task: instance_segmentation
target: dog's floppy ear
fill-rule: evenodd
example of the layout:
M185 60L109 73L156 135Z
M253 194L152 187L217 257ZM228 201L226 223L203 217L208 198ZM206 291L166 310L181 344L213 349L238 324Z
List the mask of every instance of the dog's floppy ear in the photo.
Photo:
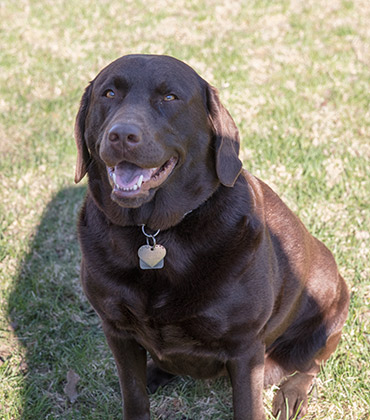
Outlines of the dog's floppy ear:
M218 178L223 185L230 187L234 185L242 169L242 164L238 157L240 142L238 130L231 116L224 106L221 103L217 90L213 87L209 85L207 87L207 106L210 120L215 138L216 160L216 171Z
M74 132L77 149L77 159L75 173L75 183L80 182L87 172L87 169L91 159L90 154L85 141L85 122L89 106L92 87L92 84L90 83L85 90L80 103L80 107L76 117Z

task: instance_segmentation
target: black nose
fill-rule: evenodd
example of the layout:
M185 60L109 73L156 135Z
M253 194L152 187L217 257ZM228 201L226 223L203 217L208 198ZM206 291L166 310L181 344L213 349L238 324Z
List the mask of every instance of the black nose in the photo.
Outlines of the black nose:
M120 123L115 125L108 131L108 139L113 143L121 142L126 143L134 144L135 143L139 143L142 139L142 133L141 129L137 126L133 124Z

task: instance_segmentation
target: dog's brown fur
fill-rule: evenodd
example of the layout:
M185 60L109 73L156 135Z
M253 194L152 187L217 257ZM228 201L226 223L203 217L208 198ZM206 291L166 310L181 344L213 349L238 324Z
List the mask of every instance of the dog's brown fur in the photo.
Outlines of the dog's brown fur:
M262 397L263 386L284 380L274 400L273 411L285 420L287 399L290 419L302 402L301 415L306 412L307 394L320 366L336 348L348 310L349 294L331 253L321 242L311 236L300 221L268 186L241 168L238 131L231 117L220 102L217 91L185 64L171 57L131 55L123 57L106 67L85 90L77 117L75 133L78 151L76 183L88 172L89 188L79 221L79 236L83 255L81 277L85 293L102 320L103 328L116 361L124 403L124 420L146 420L150 419L147 386L152 391L176 375L191 375L197 378L206 378L228 373L233 389L234 420L261 420L265 418ZM107 169L128 161L134 169L158 167L172 157L176 157L177 164L162 185L132 194L113 192ZM161 229L157 239L167 250L164 268L157 270L140 270L137 251L146 241L141 229L142 223L149 232ZM153 359L147 371L147 350Z

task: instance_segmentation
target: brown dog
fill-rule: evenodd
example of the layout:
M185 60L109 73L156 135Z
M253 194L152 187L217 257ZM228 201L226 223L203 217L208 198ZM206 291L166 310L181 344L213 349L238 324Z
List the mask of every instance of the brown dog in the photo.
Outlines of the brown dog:
M302 416L306 411L308 392L320 366L336 348L348 312L349 294L331 253L323 244L311 236L300 221L268 186L241 168L238 131L230 115L220 102L217 91L185 64L168 56L133 55L120 58L101 71L85 91L77 117L75 131L78 154L75 181L79 182L87 172L89 176L88 193L79 219L79 237L83 254L81 277L85 293L102 320L103 329L116 361L124 403L124 420L150 420L147 386L152 391L176 375L191 375L196 378L208 378L227 373L232 380L234 420L263 420L264 416L262 394L263 386L283 381L275 397L273 406L274 416L281 412L281 419L292 418L298 409ZM147 350L152 358L147 375Z

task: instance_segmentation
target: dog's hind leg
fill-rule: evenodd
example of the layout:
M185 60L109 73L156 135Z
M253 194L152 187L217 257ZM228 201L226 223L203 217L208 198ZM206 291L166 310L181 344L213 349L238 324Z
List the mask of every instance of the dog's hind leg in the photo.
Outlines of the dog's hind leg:
M280 420L301 418L307 413L308 397L314 379L320 370L320 365L325 362L336 347L340 339L341 333L340 331L329 337L325 346L315 356L311 363L310 367L301 372L299 371L295 372L286 378L281 384L274 398L273 405L273 414L276 418L280 411Z

